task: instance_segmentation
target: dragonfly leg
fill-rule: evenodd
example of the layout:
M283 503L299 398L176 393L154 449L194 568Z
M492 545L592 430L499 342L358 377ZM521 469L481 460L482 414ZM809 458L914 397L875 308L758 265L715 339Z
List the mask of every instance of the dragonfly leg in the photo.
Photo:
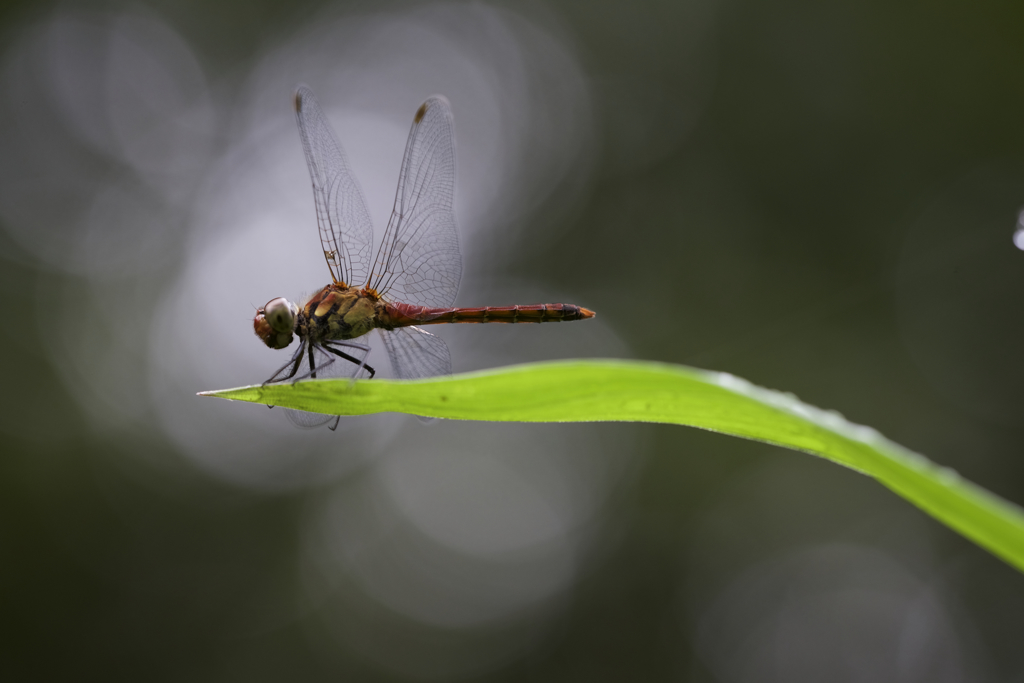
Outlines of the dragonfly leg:
M308 351L309 364L310 368L309 376L316 380L316 374L317 368L315 364L315 360L314 353L315 346L311 340ZM296 378L291 382L294 384L300 378Z
M280 368L267 380L263 382L261 386L271 383L285 381L295 375L301 362L303 354L306 349L306 340L302 340L296 352L290 360ZM290 367L291 369L284 377L279 377L280 374Z
M370 374L370 380L375 376L375 372L374 368L366 363L366 359L369 355L370 347L365 344L343 341L344 342L333 341L322 344L322 347L326 350L359 366L353 377L357 377L360 371L365 368ZM352 348L363 351L362 358L358 360L354 357L344 352L329 346L329 344L336 344L343 347Z
M325 362L317 365L314 359L314 350L320 347L310 343L309 350L309 364L310 368L309 372L297 376L292 379L292 383L308 378L316 379L318 372L333 364L336 359L328 357Z

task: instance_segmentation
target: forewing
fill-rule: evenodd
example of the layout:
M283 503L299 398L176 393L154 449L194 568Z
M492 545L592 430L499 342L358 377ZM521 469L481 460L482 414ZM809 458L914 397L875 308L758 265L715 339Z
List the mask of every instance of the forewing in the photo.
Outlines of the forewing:
M370 283L377 291L395 301L431 307L448 307L454 304L462 272L462 264L454 212L455 164L454 124L450 104L442 96L432 96L417 110L405 151L393 211L375 261Z
M372 224L363 194L351 171L345 155L319 104L308 86L302 85L296 91L294 103L300 135L312 183L322 247L334 280L351 285L361 286L367 282L373 234Z
M442 339L415 326L410 326L388 331L380 330L396 378L406 380L437 376L451 375L451 363L449 350Z

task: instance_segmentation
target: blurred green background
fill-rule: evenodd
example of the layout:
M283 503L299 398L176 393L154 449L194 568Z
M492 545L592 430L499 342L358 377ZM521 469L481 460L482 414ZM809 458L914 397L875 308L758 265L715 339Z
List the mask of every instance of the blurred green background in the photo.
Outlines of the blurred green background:
M0 667L6 680L337 680L1024 681L1024 577L866 478L803 454L685 429L646 425L425 424L395 414L349 420L336 432L295 430L279 412L197 398L196 391L260 382L283 361L251 335L252 305L311 292L328 281L289 96L300 80L313 86L348 152L381 232L413 111L437 91L451 99L459 144L458 209L466 272L458 304L468 306L566 300L598 311L596 320L561 326L475 326L443 331L458 371L539 359L606 356L668 361L727 371L867 424L1010 500L1024 502L1024 256L1012 241L1024 200L1024 7L1016 3L715 2L337 3L250 2L6 3L0 73L0 273L7 313L0 456Z

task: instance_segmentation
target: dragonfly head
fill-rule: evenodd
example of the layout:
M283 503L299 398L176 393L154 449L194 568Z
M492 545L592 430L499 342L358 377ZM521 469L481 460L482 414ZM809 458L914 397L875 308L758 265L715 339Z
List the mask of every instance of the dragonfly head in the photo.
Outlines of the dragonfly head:
M253 325L256 335L269 347L275 349L283 349L291 343L296 324L298 308L295 304L283 298L276 298L267 303L264 307L258 309L254 317Z

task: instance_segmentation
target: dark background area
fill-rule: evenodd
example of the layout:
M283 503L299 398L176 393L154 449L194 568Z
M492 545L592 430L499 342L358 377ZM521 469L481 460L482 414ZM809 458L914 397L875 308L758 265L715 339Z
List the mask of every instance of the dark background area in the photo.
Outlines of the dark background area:
M391 189L409 119L419 101L436 90L452 99L459 139L459 206L466 264L460 306L569 300L599 312L580 325L446 330L457 370L558 357L615 356L688 364L734 374L866 424L1011 501L1024 502L1024 257L1012 240L1024 199L1024 6L1008 3L688 2L447 4L275 2L7 3L0 17L0 270L6 322L0 440L0 668L6 680L349 680L1024 681L1024 579L1012 569L865 477L803 454L686 429L646 425L424 425L404 416L367 417L333 433L292 429L278 412L197 398L196 391L258 382L280 362L251 338L251 304L323 285L308 186L287 98L300 79L316 88L379 216L390 205L376 199L376 149ZM312 260L278 273L281 244Z

